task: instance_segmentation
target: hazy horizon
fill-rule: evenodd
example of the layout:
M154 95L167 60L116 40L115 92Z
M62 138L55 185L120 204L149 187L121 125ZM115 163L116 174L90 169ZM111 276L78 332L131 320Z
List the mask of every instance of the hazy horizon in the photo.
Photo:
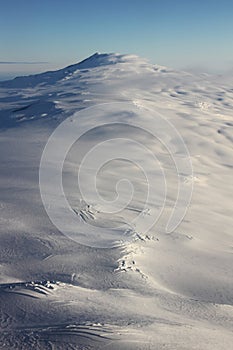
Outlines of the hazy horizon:
M8 80L13 79L18 76L31 75L42 73L46 71L50 71L61 69L71 64L79 63L80 62L91 55L91 54L85 57L81 57L75 61L66 60L67 62L54 63L50 62L38 62L34 61L30 62L24 62L0 61L0 81ZM233 72L233 64L229 64L219 69L210 66L200 65L189 65L189 64L181 66L179 65L167 66L170 68L176 69L182 71L186 71L199 74L204 73L215 75L225 75ZM158 64L164 66L162 62L153 61L148 59L149 62L153 64ZM147 57L140 56L147 59ZM127 54L132 54L128 52Z

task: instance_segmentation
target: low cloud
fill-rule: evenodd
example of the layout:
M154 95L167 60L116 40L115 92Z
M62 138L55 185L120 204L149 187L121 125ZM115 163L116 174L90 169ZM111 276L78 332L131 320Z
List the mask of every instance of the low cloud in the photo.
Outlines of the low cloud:
M48 64L49 62L40 61L34 62L36 61L32 62L34 61L30 62L26 61L21 62L23 61L0 61L0 64L6 65L9 64L18 64L16 65L20 64L24 65L31 64Z

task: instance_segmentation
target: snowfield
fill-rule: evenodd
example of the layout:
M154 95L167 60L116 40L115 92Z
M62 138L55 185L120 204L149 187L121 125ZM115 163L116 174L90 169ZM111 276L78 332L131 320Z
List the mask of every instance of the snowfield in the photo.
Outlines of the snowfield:
M232 146L233 136L233 79L229 78L190 74L151 64L135 55L103 54L96 53L82 62L57 71L17 78L0 83L0 215L0 349L131 349L210 350L231 349L233 341L233 214L232 207L233 187L232 180L233 158Z

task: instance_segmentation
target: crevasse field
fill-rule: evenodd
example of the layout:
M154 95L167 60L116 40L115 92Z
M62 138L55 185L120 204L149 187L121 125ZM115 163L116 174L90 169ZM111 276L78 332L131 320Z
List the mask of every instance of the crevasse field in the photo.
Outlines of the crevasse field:
M233 225L232 196L233 86L231 77L216 77L205 75L194 75L151 64L137 56L97 53L82 62L57 71L17 78L0 83L0 268L0 349L95 349L210 350L231 349L233 341Z

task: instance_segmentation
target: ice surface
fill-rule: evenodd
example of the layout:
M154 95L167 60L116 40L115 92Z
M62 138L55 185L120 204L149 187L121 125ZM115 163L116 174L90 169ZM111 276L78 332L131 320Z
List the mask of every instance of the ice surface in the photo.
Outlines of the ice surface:
M1 151L0 200L0 291L1 325L0 348L5 349L185 349L230 349L233 341L233 286L232 269L233 258L232 168L233 114L232 110L233 92L232 79L215 78L207 75L194 75L151 64L135 55L105 54L96 53L82 62L57 71L0 82L0 147ZM42 202L39 186L39 168L42 153L50 135L65 120L69 122L75 132L85 127L89 130L70 149L65 160L63 172L64 191L75 221L69 221L69 209L60 206L60 194L52 191L56 178L56 163L71 134L59 134L53 160L47 165L53 175L45 180L46 193L58 216L69 229L69 237L60 232L49 219ZM154 114L159 113L178 130L188 148L194 173L186 172L177 177L176 169L166 146L172 147L176 158L183 161L182 150L173 134L165 133ZM178 182L187 190L194 186L192 201L182 222L173 232L168 233L165 228L177 198ZM81 166L85 155L96 146L117 138L117 143L105 143L104 152L82 166L84 191L88 201L83 200L77 181L77 171ZM103 156L107 159L119 150L120 158L103 164L96 177L99 194L105 201L98 201L89 182L95 162ZM162 214L149 232L144 232L140 222L133 221L141 213L145 221L161 210L164 193L161 171L166 175L167 194ZM147 202L147 180L140 167L124 159L124 155L142 166L155 180L156 190ZM116 214L108 210L119 193L120 210ZM145 131L149 128L161 132L163 143ZM122 124L122 121L144 126L145 130ZM160 166L154 164L147 149L155 154ZM100 112L98 104L108 104L108 109L103 108L104 118ZM140 151L132 140L147 147ZM97 127L100 121L107 123L103 127ZM128 178L132 184L120 181ZM111 120L120 122L111 126Z

